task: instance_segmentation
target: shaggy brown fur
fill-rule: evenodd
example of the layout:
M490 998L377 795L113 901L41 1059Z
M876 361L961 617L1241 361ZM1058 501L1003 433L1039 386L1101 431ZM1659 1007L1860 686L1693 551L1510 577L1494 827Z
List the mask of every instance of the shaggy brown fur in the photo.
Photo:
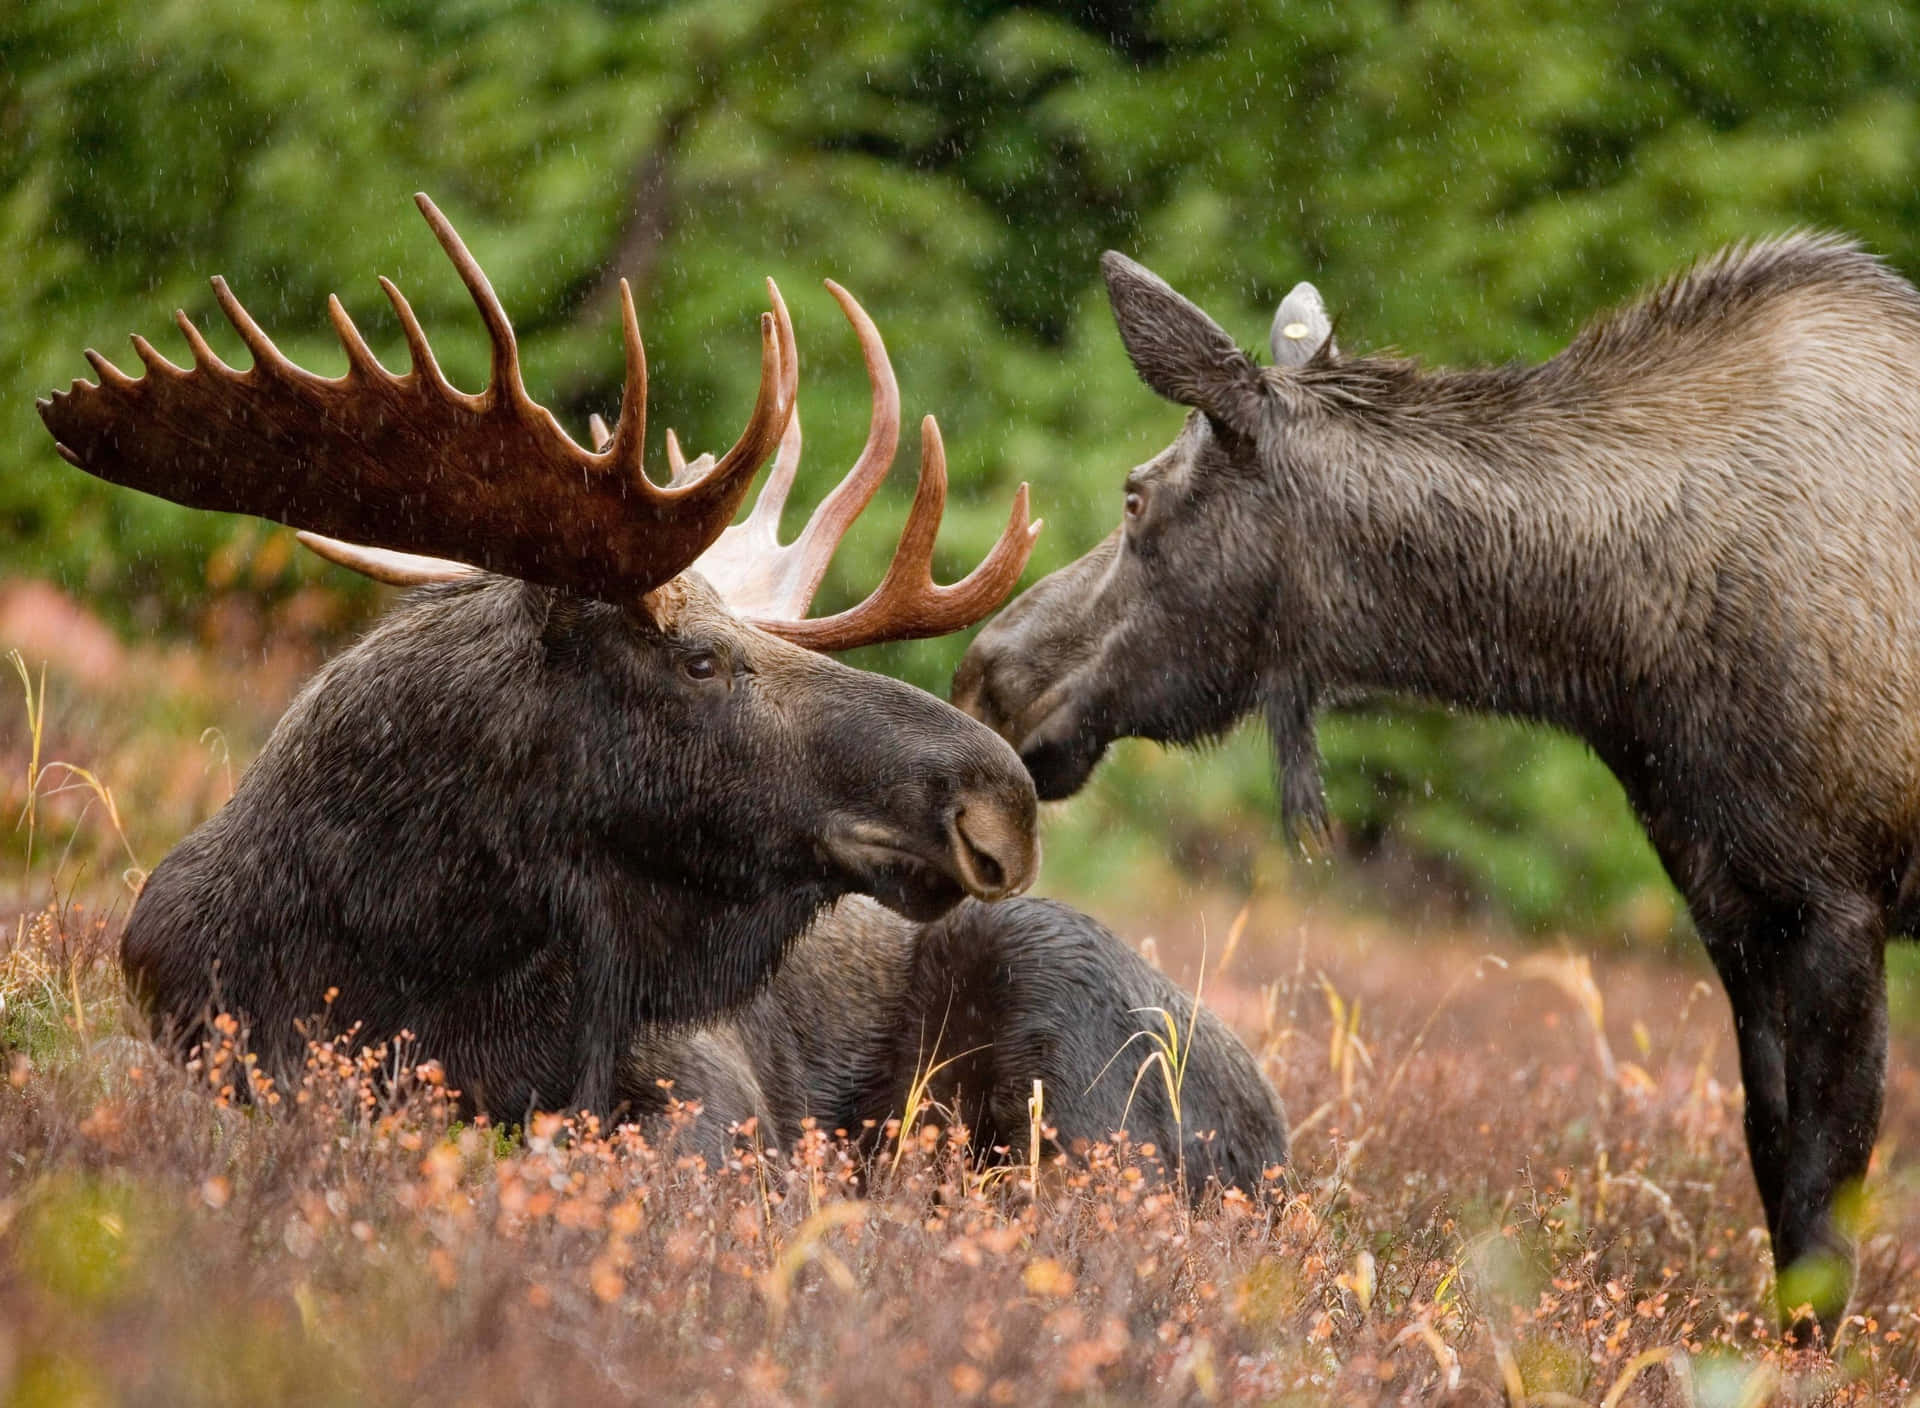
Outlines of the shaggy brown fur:
M702 1025L647 1033L636 1043L627 1075L634 1109L664 1108L663 1079L674 1098L702 1104L690 1137L715 1168L749 1118L757 1121L756 1135L784 1148L795 1144L805 1120L872 1141L890 1117L909 1115L914 1082L926 1073L925 1095L966 1127L981 1157L1027 1158L1034 1082L1043 1085L1044 1124L1058 1149L1078 1153L1125 1130L1136 1145L1147 1145L1200 1196L1210 1183L1254 1193L1289 1154L1285 1111L1251 1055L1221 1020L1092 919L1056 902L1019 898L988 904L967 902L943 919L915 924L862 897L848 897L801 937L766 989L747 1007ZM1161 1012L1191 1041L1177 1108L1157 1072L1136 1078L1154 1046L1143 1034L1163 1031Z
M1014 741L1046 797L1076 790L1113 737L1194 740L1262 707L1273 729L1286 809L1311 825L1322 815L1311 719L1318 704L1347 690L1384 689L1545 721L1584 737L1621 779L1719 967L1738 1017L1753 1164L1782 1267L1844 1264L1845 1246L1829 1215L1839 1190L1864 1174L1879 1115L1885 1062L1884 941L1920 919L1920 295L1883 265L1842 240L1801 235L1726 252L1590 328L1545 365L1458 372L1338 354L1323 325L1308 356L1274 338L1277 367L1257 368L1207 316L1141 267L1109 254L1108 283L1127 350L1150 387L1195 409L1175 443L1130 475L1127 522L1092 554L1035 586L984 631L956 677L956 700ZM1844 1302L1844 1275L1783 1277L1784 1299L1812 1298L1830 1331Z
M138 998L183 1051L202 1041L216 1012L238 1015L264 1070L286 1085L302 1078L314 1024L376 1042L410 1031L416 1056L438 1059L467 1109L510 1123L537 1109L650 1112L666 1103L658 1080L705 1107L693 1137L716 1164L737 1122L789 1147L808 1117L829 1131L906 1115L915 1073L957 1055L931 1093L964 1111L984 1143L1026 1147L1025 1101L1039 1079L1064 1145L1120 1130L1179 1155L1197 1197L1210 1179L1252 1191L1287 1154L1285 1115L1250 1053L1202 1013L1178 1111L1156 1089L1128 1098L1139 1059L1112 1061L1163 1007L1186 1027L1191 1001L1090 918L1036 900L954 906L1026 885L1038 863L1033 789L1005 742L937 699L900 682L852 669L748 626L693 576L639 614L497 576L417 590L303 690L228 804L156 867L124 932L123 959Z

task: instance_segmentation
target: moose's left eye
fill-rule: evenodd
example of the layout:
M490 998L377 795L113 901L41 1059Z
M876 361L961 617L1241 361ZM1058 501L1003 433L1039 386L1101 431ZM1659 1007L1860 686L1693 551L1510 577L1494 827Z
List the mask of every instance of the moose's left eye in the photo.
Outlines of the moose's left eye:
M1146 502L1145 497L1137 488L1127 491L1124 501L1124 510L1127 517L1131 519L1139 519L1145 511Z
M713 679L719 672L719 662L712 652L700 652L683 657L680 663L681 670L689 679L697 681L707 681Z

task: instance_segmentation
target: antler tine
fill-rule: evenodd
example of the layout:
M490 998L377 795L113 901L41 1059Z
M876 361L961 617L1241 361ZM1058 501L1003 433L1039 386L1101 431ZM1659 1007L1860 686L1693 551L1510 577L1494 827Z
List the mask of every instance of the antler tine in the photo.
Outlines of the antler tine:
M780 520L800 462L803 438L797 402L791 414L765 481L745 519L734 527L755 539L763 552L783 552L778 540Z
M817 507L793 544L779 544L779 518L798 465L803 439L796 405L770 475L746 521L729 529L696 565L743 614L786 620L803 617L848 527L870 502L891 467L897 449L900 413L898 387L878 329L853 297L831 280L825 282L852 326L862 350L873 396L867 442L853 468ZM670 442L670 461L677 447Z
M992 611L1013 588L1028 560L1042 524L1028 521L1028 486L1023 483L1016 493L1008 524L988 556L960 582L943 587L931 579L932 553L944 507L946 488L944 447L933 416L922 421L922 459L914 503L893 560L879 587L867 599L844 613L816 620L755 620L760 628L800 645L819 651L837 651L874 643L941 635L973 624Z
M134 334L130 336L130 343L150 373L176 379L186 378L188 370L177 365L160 353L141 335Z
M221 309L254 357L255 371L263 376L298 377L306 374L282 354L231 291L223 277L215 275L210 282Z
M767 478L748 515L746 525L767 551L778 550L779 521L797 472L802 450L803 438L796 394ZM793 368L797 387L798 353L789 322L784 325L781 351L786 364Z
M759 392L748 424L737 441L706 474L683 485L659 491L660 498L667 503L685 503L718 513L720 504L726 505L722 526L729 523L759 467L773 454L790 418L797 391L797 357L783 356L783 349L793 345L792 323L776 284L770 277L766 284L774 311L762 317L762 370Z
M350 318L337 296L330 294L328 301L329 317L348 357L351 374L376 375L392 381L391 374L381 365Z
M510 322L487 277L447 218L424 192L417 192L413 198L470 294L486 328L491 346L491 371L486 397L508 396L514 405L529 409L538 409L527 395L521 377L517 341Z
M900 401L897 381L877 326L849 292L830 279L824 283L856 332L870 383L872 401L868 436L857 463L813 512L794 545L802 561L801 612L811 600L848 528L872 500L891 468L897 452L900 426Z
M619 282L625 361L624 384L616 431L610 444L595 431L595 450L603 454L612 466L628 470L633 479L644 481L643 457L647 415L648 375L645 353L630 283L623 277Z
M695 565L742 615L794 620L803 616L845 528L871 498L889 467L897 439L898 391L876 329L844 291L829 282L859 337L874 390L874 412L867 445L855 467L813 515L797 541L783 548L779 541L779 520L802 454L803 437L797 404L792 407L770 475L747 518L721 535ZM668 436L668 455L677 479L700 468L685 466L676 437ZM798 361L790 336L783 340L789 365Z
M379 276L378 283L394 309L409 349L411 376L443 398L470 408L475 408L480 398L460 392L451 385L440 368L431 346L408 301L395 284L385 276Z
M397 586L415 586L452 581L475 575L478 570L470 565L445 559L359 545L315 533L302 531L296 533L297 540L316 555L378 581Z
M237 375L236 370L216 354L184 310L177 309L174 315L176 324L188 342L197 365L227 376Z
M602 454L606 451L612 439L612 432L603 418L597 412L589 416L589 432L595 451Z
M689 462L679 444L676 434L670 428L666 434L666 449L670 472L669 487L676 487L690 483L708 473L713 467L715 459L711 452L704 452ZM722 539L744 525L734 525L723 532Z
M749 514L748 522L759 522L770 497L773 501L773 516L776 523L796 466L798 449L797 398L798 353L790 317L775 282L769 277L767 284L774 311L782 375L779 394L786 404L784 428L780 433L771 474ZM664 439L669 469L669 488L690 488L722 472L711 455L706 452L689 463L675 431L669 428ZM793 438L791 454L788 439Z
M89 346L82 354L100 378L102 387L111 387L123 390L137 385L137 379L129 376L102 354Z

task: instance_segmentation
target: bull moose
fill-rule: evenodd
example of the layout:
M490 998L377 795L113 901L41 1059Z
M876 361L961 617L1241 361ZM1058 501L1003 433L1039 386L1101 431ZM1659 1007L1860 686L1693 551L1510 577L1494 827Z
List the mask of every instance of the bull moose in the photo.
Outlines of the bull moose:
M1775 1251L1783 1309L1810 1302L1830 1337L1844 1308L1852 1256L1833 1215L1838 1193L1865 1173L1880 1116L1887 1047L1884 944L1920 919L1920 295L1885 265L1840 239L1802 234L1725 251L1589 327L1545 364L1452 372L1339 351L1318 293L1303 283L1280 306L1263 368L1203 312L1142 266L1109 252L1103 270L1125 348L1146 386L1191 411L1171 446L1126 476L1122 526L1089 554L1030 588L980 634L957 672L954 700L1015 743L1045 798L1072 794L1118 736L1189 742L1261 710L1273 737L1284 814L1315 827L1324 818L1312 718L1321 702L1355 691L1391 691L1548 723L1582 737L1618 777L1687 905L1732 1002L1746 1097L1746 1140Z
M1031 883L1038 861L1033 787L1013 750L989 730L921 690L832 662L818 652L954 630L981 618L1010 592L1032 548L1024 485L990 555L961 583L936 587L929 569L946 490L941 439L927 417L918 491L893 564L866 602L823 620L805 614L837 542L888 472L899 433L899 396L877 330L845 290L829 285L861 339L875 404L866 451L792 544L778 544L778 519L798 462L797 355L787 311L771 281L755 410L732 450L688 464L669 438L674 477L662 487L644 473L646 366L631 292L621 284L627 374L621 417L583 448L525 391L512 326L482 271L446 218L422 195L417 202L474 299L491 340L491 383L476 396L450 386L404 296L383 280L411 351L411 371L398 377L379 365L336 298L329 307L349 368L333 380L294 367L217 278L215 296L254 359L246 372L227 366L181 313L194 366L177 367L136 335L141 378L88 351L98 377L38 403L63 456L92 474L196 507L249 512L294 525L323 556L415 591L304 688L224 809L175 848L150 877L123 935L123 961L136 996L171 1040L190 1049L216 1013L238 1014L265 1069L283 1079L300 1069L313 1017L377 1040L407 1030L475 1110L513 1121L535 1108L643 1112L659 1101L658 1080L705 1104L703 1148L717 1152L735 1121L790 1139L810 1117L831 1130L899 1113L915 1072L945 1061L936 1091L963 1105L984 1142L1020 1146L1035 1078L1062 1143L1103 1138L1120 1125L1178 1158L1197 1191L1210 1178L1247 1187L1286 1155L1285 1117L1256 1064L1226 1029L1090 919L1037 901L1002 902ZM1195 1032L1181 1106L1112 1060L1147 1007L1165 1008ZM768 455L775 465L751 515L729 527Z

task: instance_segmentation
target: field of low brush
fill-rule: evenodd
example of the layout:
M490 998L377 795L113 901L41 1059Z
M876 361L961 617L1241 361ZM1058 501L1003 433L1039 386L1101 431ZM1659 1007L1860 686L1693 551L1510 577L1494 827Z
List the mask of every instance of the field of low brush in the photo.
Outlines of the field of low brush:
M870 1165L822 1132L780 1158L712 1169L676 1153L671 1129L605 1132L545 1122L514 1132L455 1123L432 1068L411 1069L404 1052L315 1049L301 1086L237 1102L251 1074L229 1051L182 1070L133 1033L112 954L116 920L72 902L7 918L0 953L0 1403L796 1402L1457 1402L1758 1404L1769 1400L1907 1403L1920 1376L1920 1052L1898 1048L1876 1172L1854 1207L1862 1247L1859 1295L1837 1355L1786 1352L1771 1331L1769 1260L1744 1156L1725 1002L1690 970L1432 937L1421 941L1274 901L1248 912L1236 933L1204 908L1143 938L1191 986L1205 926L1215 935L1203 995L1260 1055L1295 1121L1295 1164L1259 1198L1212 1198L1194 1212L1160 1181L1150 1152L1119 1145L1092 1160L981 1171L939 1109L913 1110Z
M58 663L50 679L19 662L22 708L0 710L0 808L12 826L0 881L0 1404L740 1402L1033 1403L1397 1402L1759 1405L1769 1401L1911 1403L1920 1361L1920 1042L1897 1036L1881 1140L1868 1185L1847 1209L1862 1247L1858 1292L1836 1353L1786 1351L1772 1329L1770 1259L1744 1151L1731 1019L1704 966L1516 946L1471 929L1440 933L1350 915L1275 881L1252 904L1171 894L1144 909L1098 912L1222 1016L1256 1053L1290 1109L1295 1159L1258 1197L1209 1198L1195 1211L1162 1181L1153 1153L1118 1141L1092 1158L982 1170L942 1109L907 1110L870 1164L821 1131L780 1157L711 1169L677 1151L672 1130L462 1127L434 1075L401 1052L316 1048L299 1088L263 1090L231 1050L186 1069L160 1057L127 1011L114 943L142 869L221 801L312 656L272 650L231 671L189 644L126 648L57 599L27 599L0 591L0 629Z

